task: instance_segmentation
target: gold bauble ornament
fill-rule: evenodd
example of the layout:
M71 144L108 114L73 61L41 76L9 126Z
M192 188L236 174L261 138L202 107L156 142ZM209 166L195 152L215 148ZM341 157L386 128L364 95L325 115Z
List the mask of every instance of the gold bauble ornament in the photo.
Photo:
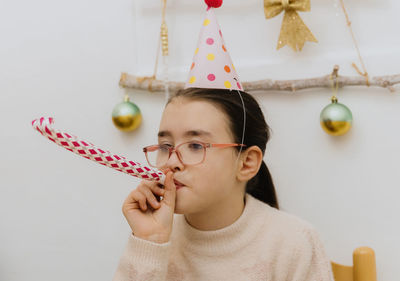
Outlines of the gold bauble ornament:
M115 126L120 130L126 132L132 131L139 127L141 123L142 119L142 115L139 107L135 104L129 101L129 96L126 95L123 102L120 103L115 106L112 112L112 119Z
M325 132L331 135L335 136L339 136L344 134L348 132L352 125L353 118L350 109L346 106L338 102L337 98L334 95L332 98L332 103L326 106L322 111L320 115L320 123Z

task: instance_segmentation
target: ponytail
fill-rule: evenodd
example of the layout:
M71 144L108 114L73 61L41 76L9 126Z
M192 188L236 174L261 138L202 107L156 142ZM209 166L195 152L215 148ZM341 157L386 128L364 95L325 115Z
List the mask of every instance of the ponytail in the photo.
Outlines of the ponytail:
M246 186L246 192L250 194L254 197L266 203L272 207L279 209L279 205L272 178L270 173L264 161L262 161L260 168L256 176L249 181Z

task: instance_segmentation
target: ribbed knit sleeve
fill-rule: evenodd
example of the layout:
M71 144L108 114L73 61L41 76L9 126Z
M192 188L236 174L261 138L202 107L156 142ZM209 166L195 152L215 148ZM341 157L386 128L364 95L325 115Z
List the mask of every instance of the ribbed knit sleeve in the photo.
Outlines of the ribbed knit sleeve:
M171 246L171 241L162 244L156 243L139 238L133 235L130 235L126 246L122 256L121 257L116 271L114 276L113 281L146 281L150 280L158 281L162 281L166 280L169 254Z
M317 231L312 227L306 227L301 232L299 236L298 235L299 240L295 249L292 253L290 264L292 268L289 272L290 277L286 280L297 281L334 281L331 264L326 254L325 249Z

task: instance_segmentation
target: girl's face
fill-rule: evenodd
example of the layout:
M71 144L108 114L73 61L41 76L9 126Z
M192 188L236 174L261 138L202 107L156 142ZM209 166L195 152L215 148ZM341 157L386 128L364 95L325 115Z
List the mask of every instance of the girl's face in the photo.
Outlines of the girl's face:
M236 169L236 160L238 154L236 148L230 147L226 148L207 148L205 159L203 163L191 166L182 164L175 153L172 154L167 163L166 167L170 168L174 173L174 179L183 184L183 187L177 189L175 213L180 214L194 214L204 212L212 212L217 210L227 204L227 200L233 196L237 196L238 192L243 193L237 180L235 175ZM166 107L163 113L159 129L158 144L170 144L175 147L183 142L192 141L199 141L207 143L233 143L233 137L229 127L229 122L226 115L216 106L210 102L199 100L192 100L182 97L177 97L170 102Z

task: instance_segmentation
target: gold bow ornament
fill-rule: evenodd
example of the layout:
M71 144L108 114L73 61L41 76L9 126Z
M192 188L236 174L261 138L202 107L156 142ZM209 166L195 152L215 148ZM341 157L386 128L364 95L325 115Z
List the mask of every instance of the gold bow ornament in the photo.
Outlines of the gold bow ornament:
M305 41L318 42L306 25L304 23L297 12L298 11L310 11L310 0L264 0L264 9L265 17L269 19L278 15L284 10L285 11L280 33L277 49L279 49L287 44L295 51L301 51L304 45Z

